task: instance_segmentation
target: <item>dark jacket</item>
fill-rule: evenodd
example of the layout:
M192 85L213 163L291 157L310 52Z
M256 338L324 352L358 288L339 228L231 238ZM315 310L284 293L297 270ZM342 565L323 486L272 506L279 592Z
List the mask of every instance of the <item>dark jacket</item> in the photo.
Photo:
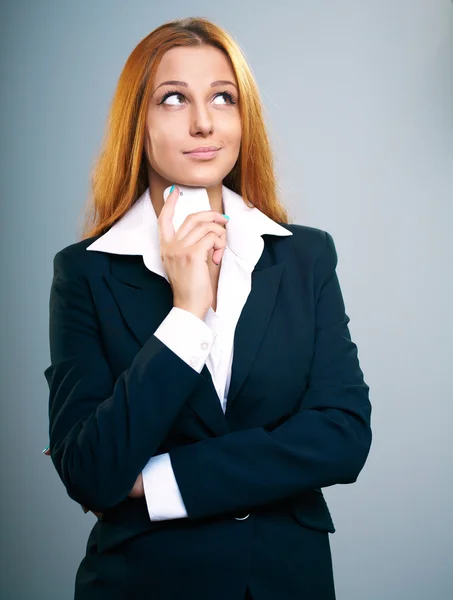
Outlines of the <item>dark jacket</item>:
M167 600L242 600L248 582L255 600L331 600L334 596L328 532L336 531L320 488L355 482L367 458L371 442L369 388L364 381L336 273L337 255L332 237L326 232L306 226L281 224L294 234L288 237L264 235L265 248L252 274L252 288L235 331L233 366L226 411L224 415L207 366L199 374L152 334L173 307L171 284L145 267L141 256L121 256L85 250L96 237L69 246L56 254L50 301L50 335L51 365L44 371L50 388L49 410L51 458L72 500L105 514L93 527L76 580L76 599L149 598ZM189 518L151 522L144 498L130 499L128 494L151 456L168 451Z

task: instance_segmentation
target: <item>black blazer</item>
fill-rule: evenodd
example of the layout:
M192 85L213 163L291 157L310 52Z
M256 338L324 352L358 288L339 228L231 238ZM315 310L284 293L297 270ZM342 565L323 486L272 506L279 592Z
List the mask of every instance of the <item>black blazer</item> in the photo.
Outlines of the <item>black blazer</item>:
M141 256L122 256L85 250L97 237L73 244L56 253L50 299L50 337L51 365L44 371L50 390L49 406L51 458L70 498L105 515L93 527L76 579L76 599L150 598L154 599L242 600L248 582L255 600L326 600L334 597L328 532L335 531L321 488L340 483L354 483L366 461L371 442L369 388L364 381L355 344L351 340L347 316L336 272L337 256L333 240L327 232L306 226L281 224L294 234L283 237L264 234L265 248L252 274L252 287L235 332L231 383L224 415L207 366L199 374L152 334L174 305L170 283L145 267ZM151 456L168 451L189 518L151 522L144 500L126 496Z

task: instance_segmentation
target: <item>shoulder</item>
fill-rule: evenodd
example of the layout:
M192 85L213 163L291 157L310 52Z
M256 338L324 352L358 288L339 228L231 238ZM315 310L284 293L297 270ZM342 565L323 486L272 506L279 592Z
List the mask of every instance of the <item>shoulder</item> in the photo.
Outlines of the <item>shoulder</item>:
M334 241L332 235L328 232L319 228L312 227L305 225L296 224L278 223L283 227L292 233L292 236L285 236L280 239L286 240L296 253L299 256L314 262L318 261L321 258L327 256L336 266L337 260L337 255Z
M87 251L87 248L97 239L102 236L98 235L71 244L65 247L56 253L53 260L54 268L54 274L62 277L68 275L78 275L87 276L93 271L97 271L106 267L108 263L108 258L104 253Z

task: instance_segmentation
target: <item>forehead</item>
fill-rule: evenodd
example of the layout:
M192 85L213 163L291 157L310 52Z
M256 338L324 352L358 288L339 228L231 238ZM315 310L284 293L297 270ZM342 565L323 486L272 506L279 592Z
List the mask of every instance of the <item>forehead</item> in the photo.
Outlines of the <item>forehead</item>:
M164 54L157 70L155 81L157 86L166 79L174 79L186 81L190 85L192 83L205 81L209 84L211 81L227 78L237 83L232 67L228 58L222 50L209 46L202 46L200 47L176 47L169 50Z

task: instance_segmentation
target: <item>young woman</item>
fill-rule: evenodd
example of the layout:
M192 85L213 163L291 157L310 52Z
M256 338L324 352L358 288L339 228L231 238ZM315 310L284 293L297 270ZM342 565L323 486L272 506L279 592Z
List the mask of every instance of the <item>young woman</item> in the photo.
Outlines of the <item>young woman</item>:
M93 176L92 211L82 240L56 253L50 301L50 366L44 371L49 385L50 449L52 460L70 497L98 516L75 578L75 600L153 599L158 600L330 600L335 598L329 535L335 531L321 488L340 483L354 483L364 465L371 443L369 388L364 381L336 273L337 256L332 236L323 230L289 223L287 213L277 197L272 159L257 87L239 47L226 32L205 19L188 18L159 26L139 43L126 62L113 100L106 139ZM172 224L176 203L186 201L177 185L206 189L211 209L188 215L177 231ZM162 192L173 184L173 189L166 203Z

